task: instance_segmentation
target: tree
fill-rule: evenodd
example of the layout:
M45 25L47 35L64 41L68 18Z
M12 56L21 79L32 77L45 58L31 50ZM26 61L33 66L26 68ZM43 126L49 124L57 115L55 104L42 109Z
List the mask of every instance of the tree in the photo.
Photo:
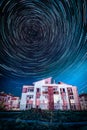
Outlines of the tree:
M4 101L0 101L0 110L6 110L5 102Z

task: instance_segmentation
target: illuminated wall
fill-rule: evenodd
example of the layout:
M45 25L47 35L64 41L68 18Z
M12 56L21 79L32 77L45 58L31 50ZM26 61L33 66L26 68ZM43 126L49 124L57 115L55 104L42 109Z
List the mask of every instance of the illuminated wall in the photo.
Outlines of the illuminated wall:
M78 96L77 87L70 85L60 82L58 84L50 82L52 81L52 78L47 78L49 79L44 79L40 81L36 82L35 82L33 86L23 86L23 89L21 98L20 109L25 110L25 109L36 108L47 109L51 110L56 109L67 110L71 109L72 110L79 110L80 108L79 100Z

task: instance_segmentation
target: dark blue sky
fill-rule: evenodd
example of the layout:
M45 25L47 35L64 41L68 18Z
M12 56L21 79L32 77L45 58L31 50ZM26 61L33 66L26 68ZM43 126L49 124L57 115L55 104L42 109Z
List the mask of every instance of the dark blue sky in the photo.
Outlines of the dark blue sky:
M87 93L87 1L85 0L57 0L18 0L1 0L0 3L0 60L0 91L4 91L8 93L11 93L15 95L21 95L22 86L25 84L32 84L32 82L37 81L44 78L51 77L57 82L60 81L77 86L79 93Z

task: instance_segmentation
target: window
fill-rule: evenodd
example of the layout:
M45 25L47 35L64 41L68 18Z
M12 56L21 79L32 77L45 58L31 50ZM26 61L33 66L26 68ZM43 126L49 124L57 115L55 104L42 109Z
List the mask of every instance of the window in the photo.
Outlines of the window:
M70 96L70 99L74 99L74 96Z
M67 88L67 89L69 93L73 93L72 90L72 88Z
M41 93L45 94L48 94L48 91L44 91Z
M48 91L48 88L45 88L45 91Z
M54 88L54 91L57 91L57 88Z
M33 104L27 104L26 107L27 109L31 109L33 106Z
M28 100L29 99L32 99L33 97L33 95L27 95Z
M45 98L48 99L48 97L49 96L45 95Z
M10 100L10 97L8 97L8 100Z
M26 93L27 92L27 88L23 88L22 93Z
M37 92L40 92L40 88L37 88Z
M34 92L34 88L30 88L29 87L28 92Z
M60 87L60 92L62 92L62 89Z
M65 88L60 88L60 92L63 93L65 93Z
M65 89L63 87L63 92L65 92Z
M40 93L36 94L36 98L40 98L40 94L38 94Z
M50 82L46 81L45 80L45 84L48 84Z
M59 92L57 91L55 91L54 94L59 94Z
M66 95L65 94L63 98L64 98L65 101L66 99Z
M71 104L71 110L76 110L76 108L75 104Z

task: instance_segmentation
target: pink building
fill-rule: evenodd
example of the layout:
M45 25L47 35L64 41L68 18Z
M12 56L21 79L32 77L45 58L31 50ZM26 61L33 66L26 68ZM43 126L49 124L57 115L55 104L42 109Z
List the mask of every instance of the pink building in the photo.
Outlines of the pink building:
M85 93L81 94L80 93L79 97L81 108L81 110L87 110L87 94Z
M11 109L14 110L20 110L20 98L18 97L14 97L14 95L11 99Z
M4 93L5 92L0 92L0 105L3 105L5 110L19 110L20 106L20 98L18 97L14 97L13 95Z
M52 110L56 109L59 110L57 109L64 110L80 110L80 107L78 94L77 87L75 86L70 85L60 82L58 84L54 83L52 83L52 78L48 78L37 82L35 82L33 86L28 86L24 85L23 88L21 98L20 105L20 109L23 110L29 109L32 108L38 108L36 107L43 109L47 109Z

